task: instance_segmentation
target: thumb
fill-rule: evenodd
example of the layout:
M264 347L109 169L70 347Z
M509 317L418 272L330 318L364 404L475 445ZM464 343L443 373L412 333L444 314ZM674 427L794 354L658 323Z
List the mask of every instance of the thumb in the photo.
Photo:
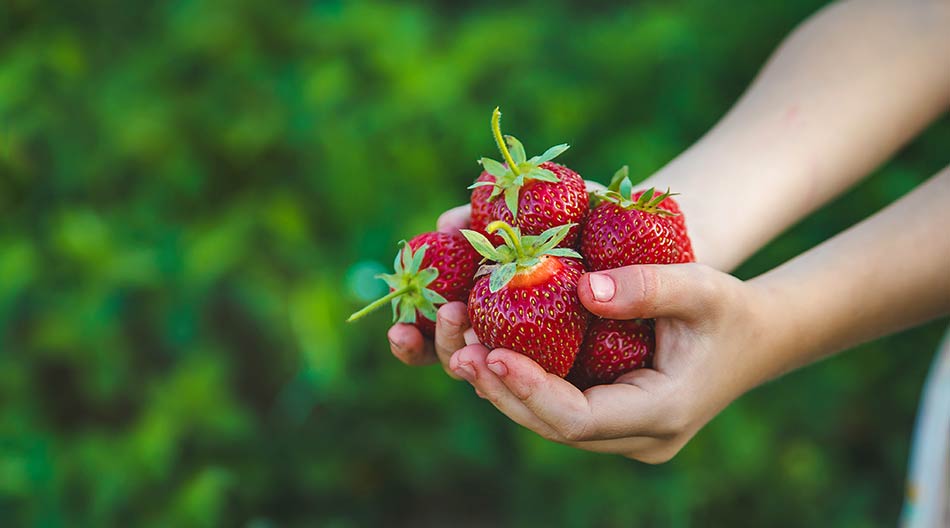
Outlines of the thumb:
M670 317L685 320L695 320L703 318L720 302L722 292L726 291L726 280L737 280L726 274L700 264L675 264L671 265L636 265L584 274L579 282L578 295L585 307L594 314L605 318L620 319Z

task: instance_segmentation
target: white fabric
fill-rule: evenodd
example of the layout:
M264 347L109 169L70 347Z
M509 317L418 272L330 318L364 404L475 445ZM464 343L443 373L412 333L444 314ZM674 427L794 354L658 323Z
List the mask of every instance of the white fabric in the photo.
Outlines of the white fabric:
M902 528L950 528L950 331L945 336L935 359L923 391L915 429L910 461L906 495L901 522Z

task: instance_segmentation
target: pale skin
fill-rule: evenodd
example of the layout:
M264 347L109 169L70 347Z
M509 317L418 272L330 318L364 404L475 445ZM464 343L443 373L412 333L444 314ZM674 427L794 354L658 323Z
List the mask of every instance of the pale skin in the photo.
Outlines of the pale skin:
M865 341L950 313L950 166L874 216L770 272L744 282L726 273L778 234L861 179L950 107L950 1L835 3L815 15L785 40L741 99L708 134L641 185L675 189L688 225L698 263L666 266L633 266L584 275L577 290L582 302L594 315L619 319L656 318L657 349L654 367L631 372L612 383L582 392L517 352L482 347L469 327L464 303L448 303L439 309L435 341L427 343L411 325L395 325L388 334L394 356L411 365L440 363L451 376L469 381L478 392L512 420L553 441L596 452L615 453L652 464L670 460L697 431L733 400L765 381ZM438 226L442 231L464 227L469 212L466 206L443 213Z

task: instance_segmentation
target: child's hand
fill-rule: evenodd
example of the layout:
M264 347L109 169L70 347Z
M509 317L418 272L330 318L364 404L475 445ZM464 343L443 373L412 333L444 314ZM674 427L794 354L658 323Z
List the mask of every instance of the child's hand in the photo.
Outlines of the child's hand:
M584 275L579 286L579 296L593 314L616 319L656 318L657 346L654 369L640 369L624 375L611 385L592 387L583 393L568 382L547 372L526 356L503 348L490 351L480 344L469 345L451 356L451 370L472 383L481 397L486 398L511 419L548 439L591 451L620 454L652 464L670 460L697 431L731 401L763 380L766 369L752 361L756 350L770 346L763 300L753 286L701 264L633 266Z

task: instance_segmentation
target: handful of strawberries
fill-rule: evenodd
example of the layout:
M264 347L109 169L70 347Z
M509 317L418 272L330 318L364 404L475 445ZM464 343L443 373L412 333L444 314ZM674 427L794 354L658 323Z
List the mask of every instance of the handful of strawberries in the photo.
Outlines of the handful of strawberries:
M486 158L479 160L483 170L471 188L471 229L451 234L435 232L421 234L402 244L394 265L395 273L381 276L391 288L389 294L350 316L350 322L386 303L392 304L394 322L414 323L424 335L433 336L437 307L449 301L467 301L471 324L480 342L488 348L508 348L529 356L549 372L566 378L580 388L612 382L623 373L651 365L655 347L653 320L619 321L594 317L582 305L577 294L578 281L584 273L638 264L674 264L694 261L684 219L670 192L658 193L653 189L634 192L625 166L615 174L606 191L587 192L585 182L577 172L551 161L569 148L567 144L555 145L539 156L527 158L523 144L511 136L501 136L499 108L492 114L492 132L504 162Z

